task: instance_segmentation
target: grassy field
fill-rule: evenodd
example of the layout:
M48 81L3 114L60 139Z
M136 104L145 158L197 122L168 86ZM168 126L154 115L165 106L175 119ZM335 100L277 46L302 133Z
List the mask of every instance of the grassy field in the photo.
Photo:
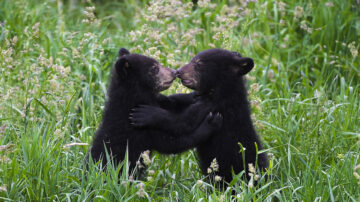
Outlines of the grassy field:
M250 201L360 201L360 61L358 53L360 44L360 4L353 0L313 1L277 1L273 0L239 1L201 1L194 7L190 1L168 0L140 1L130 0L117 1L5 0L0 0L0 201L149 201L228 201L233 200ZM110 71L120 47L125 47L134 52L154 57L162 63L175 69L184 64L200 51L215 47L236 51L254 59L256 66L248 77L249 95L252 104L253 120L271 158L269 172L271 178L260 187L255 187L244 181L239 180L225 191L220 190L199 171L195 151L169 156L158 154L153 155L145 177L141 181L122 174L120 184L117 180L119 168L113 168L104 173L91 168L86 179L83 161L101 118ZM171 94L190 91L177 82L163 94ZM236 191L237 195L231 195L232 190Z

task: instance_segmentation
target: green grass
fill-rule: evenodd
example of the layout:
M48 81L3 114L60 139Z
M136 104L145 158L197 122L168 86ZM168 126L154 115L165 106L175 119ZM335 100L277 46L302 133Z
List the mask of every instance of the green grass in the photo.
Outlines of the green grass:
M244 5L235 1L215 1L217 6L200 4L196 7L169 1L157 1L145 2L132 0L116 1L96 1L89 3L79 1L1 0L0 8L0 146L0 201L115 201L156 200L175 201L228 201L232 199L263 201L360 201L360 181L354 174L354 168L360 164L360 61L358 56L360 32L360 5L351 0L317 1L287 1L285 6L274 0L261 0ZM266 151L272 154L269 172L271 178L260 187L252 187L237 177L235 185L224 192L200 173L194 151L169 156L154 154L142 182L134 179L121 172L121 183L117 181L120 167L110 169L104 173L92 166L86 178L83 161L89 146L80 145L66 146L71 143L90 143L100 122L110 70L120 47L126 47L132 51L157 58L163 64L176 69L187 62L198 52L213 47L223 48L239 52L255 60L256 67L249 75L249 91L256 128L263 140ZM168 95L181 92L191 92L176 81L172 87L163 93ZM238 194L231 197L232 189Z

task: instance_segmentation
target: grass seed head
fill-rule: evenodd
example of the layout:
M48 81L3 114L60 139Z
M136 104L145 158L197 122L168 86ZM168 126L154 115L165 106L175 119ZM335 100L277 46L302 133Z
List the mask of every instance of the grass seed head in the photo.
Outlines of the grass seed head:
M222 180L222 177L217 175L214 177L215 182L218 182Z
M1 186L0 187L0 192L7 192L7 189L5 185Z
M215 172L219 170L219 166L217 162L216 158L214 158L210 165L210 167L214 172L215 170Z
M141 158L143 159L145 165L147 165L147 166L151 164L150 153L150 152L151 151L147 150L145 151L141 154Z
M294 18L297 19L302 18L304 15L304 8L301 6L296 6L295 10L294 11Z
M139 183L138 186L138 192L136 194L139 196L137 197L144 198L145 198L146 194L145 190L144 187L145 189L145 184L143 183Z

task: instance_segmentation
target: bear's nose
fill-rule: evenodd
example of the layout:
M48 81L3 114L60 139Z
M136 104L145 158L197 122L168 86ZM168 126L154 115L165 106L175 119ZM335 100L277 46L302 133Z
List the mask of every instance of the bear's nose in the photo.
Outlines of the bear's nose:
M175 76L178 77L179 77L181 73L178 69L176 72L175 70Z
M171 72L172 76L176 77L176 70L171 69Z

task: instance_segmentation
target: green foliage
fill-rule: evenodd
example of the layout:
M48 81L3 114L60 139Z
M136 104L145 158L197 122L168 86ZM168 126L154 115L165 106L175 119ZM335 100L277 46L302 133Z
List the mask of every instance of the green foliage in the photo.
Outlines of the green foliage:
M350 0L318 1L311 0L282 2L273 0L245 1L226 0L200 1L196 7L190 1L168 0L136 1L132 0L87 2L81 1L1 0L0 5L0 191L0 200L33 201L129 201L142 200L225 201L234 200L249 201L278 200L315 201L359 201L360 165L360 62L358 53L360 32L360 4ZM119 173L121 167L126 167L126 161L116 168L110 165L106 172L101 172L92 162L87 175L84 166L84 159L93 135L100 122L110 70L120 47L125 47L134 52L151 56L168 66L177 68L184 64L200 51L214 47L229 49L254 59L256 67L248 76L254 123L270 156L269 180L265 183L262 175L258 173L262 187L240 180L242 173L236 175L229 189L223 191L216 182L216 176L203 176L199 170L194 150L180 155L167 156L156 154L151 157L151 161L142 180L134 180L124 172ZM177 82L163 94L185 93L190 91ZM237 195L230 195L234 189Z

